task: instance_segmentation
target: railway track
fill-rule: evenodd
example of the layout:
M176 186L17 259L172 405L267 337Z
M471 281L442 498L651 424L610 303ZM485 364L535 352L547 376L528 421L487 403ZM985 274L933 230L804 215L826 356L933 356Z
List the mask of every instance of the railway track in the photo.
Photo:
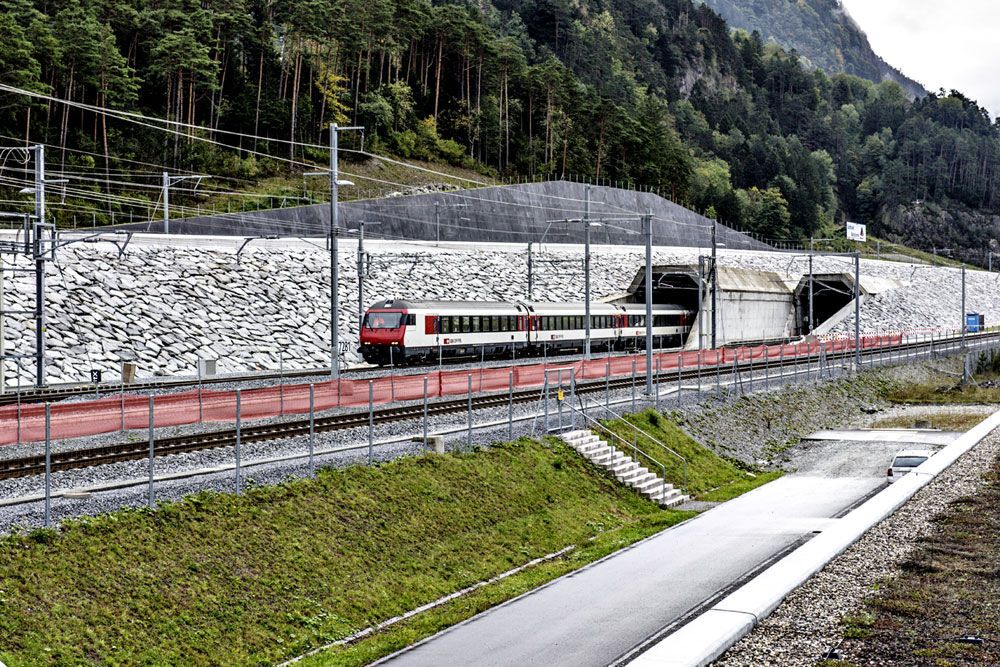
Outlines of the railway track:
M123 386L127 392L136 392L180 388L220 384L235 382L248 382L262 380L276 380L318 376L329 373L329 369L309 369L280 372L271 372L245 375L214 376L200 379L162 380L129 383ZM31 388L19 391L9 391L0 395L0 406L21 403L55 402L68 398L90 395L98 395L102 396L119 393L122 389L122 384L103 383L98 385L90 384L76 384L43 389ZM347 373L362 369L345 369L341 373Z
M149 445L147 441L103 446L51 454L50 470L57 471L83 468L112 463L149 458ZM154 441L154 454L158 457L236 446L236 429L224 429L199 434L161 438ZM310 421L306 419L276 424L243 427L240 431L240 442L249 443L303 436L310 434ZM46 467L45 457L41 455L0 460L0 480L44 474ZM367 427L369 423L369 412L363 411L313 419L312 427L316 433ZM473 410L504 407L511 402L518 404L539 400L540 390L533 389L504 394L473 397L471 403ZM380 424L423 418L425 409L422 403L377 409L371 413L371 423ZM735 370L742 372L749 370L749 363L741 362L681 371L680 380L695 379L700 374L703 381L710 383L715 376L729 374ZM582 394L602 392L637 386L645 377L611 379L576 384L576 391ZM428 417L465 412L469 406L469 398L428 403L425 410ZM771 360L769 366L774 369L818 362L818 355ZM894 356L904 351L924 350L932 346L928 340L892 348ZM826 355L827 364L834 364L853 359L853 350ZM935 342L938 350L952 348L959 342L958 338ZM863 351L863 357L876 357L886 352L881 349ZM976 335L975 340L1000 338L1000 333ZM669 382L677 378L676 374L665 373L661 377Z

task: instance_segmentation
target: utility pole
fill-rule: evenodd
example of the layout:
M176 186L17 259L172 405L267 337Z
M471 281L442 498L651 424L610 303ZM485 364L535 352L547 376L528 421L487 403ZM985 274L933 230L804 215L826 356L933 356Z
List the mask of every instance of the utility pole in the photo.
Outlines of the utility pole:
M808 315L807 333L812 334L814 326L814 284L813 261L813 240L811 237L810 242L810 252L808 260L809 270L809 274Z
M717 262L717 221L713 219L711 238L712 248L710 278L711 282L711 348L716 350L717 346L717 285L718 281Z
M163 234L170 234L170 220L169 193L171 185L176 184L188 179L194 179L196 182L194 187L196 190L202 180L212 177L203 175L188 175L170 176L169 172L164 171L162 174L162 180L161 187L162 191L163 213Z
M704 298L705 264L705 257L701 254L698 259L699 263L698 268L698 317L698 348L700 352L703 349L704 337Z
M45 169L44 146L40 144L34 147L35 157L35 169L34 190L35 210L34 233L33 237L35 266L36 292L35 316L36 324L36 387L43 388L46 380L45 361L45 260L41 237L45 223Z
M533 242L529 241L527 245L527 296L529 301L533 300L533 269L532 248Z
M964 352L966 348L967 317L966 310L966 270L964 264L961 268L961 315L962 319L961 326L961 346Z
M860 371L861 367L860 332L860 252L855 252L855 266L854 289L855 313L854 331L855 358L855 367L856 371Z
M340 231L339 218L339 185L354 185L351 181L339 180L338 141L340 131L364 130L361 126L341 127L334 123L329 126L329 174L331 194L330 199L330 227L329 234L330 248L330 317L331 339L331 377L340 377L339 332L339 259L338 236ZM322 172L309 172L306 176L327 175Z
M366 260L364 248L364 234L366 224L371 225L377 225L382 223L359 221L359 232L357 262L358 286L358 311L359 331L363 322L365 309L364 300L364 291Z
M162 174L162 190L163 212L163 234L169 234L169 222L170 218L169 205L169 197L170 177L168 172L164 171Z
M329 128L330 160L330 263L331 269L330 284L331 372L332 377L339 377L340 373L339 354L339 291L338 242L337 235L339 228L338 201L339 197L338 182L338 128L336 123L332 123Z
M586 185L586 194L584 220L585 238L585 252L584 261L585 283L585 335L584 358L591 359L591 309L590 302L591 298L590 291L590 263L591 259L590 250L590 207L591 185Z
M966 345L966 334L968 326L968 322L966 310L966 272L964 264L961 268L961 314L962 318L961 335L961 346L963 357L962 384L965 385L969 383L970 379L970 363L969 356Z
M652 359L653 353L652 290L652 218L651 211L647 210L647 214L642 217L643 229L645 237L645 305L646 345L646 395L653 395L653 364Z

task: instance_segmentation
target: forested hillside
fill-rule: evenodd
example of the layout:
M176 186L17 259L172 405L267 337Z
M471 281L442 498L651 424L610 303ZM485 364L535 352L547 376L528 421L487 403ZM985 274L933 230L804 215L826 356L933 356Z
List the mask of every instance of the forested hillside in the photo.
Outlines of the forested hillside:
M925 96L927 92L922 85L906 76L875 53L863 31L845 11L840 0L754 0L750 2L731 0L703 0L705 4L715 10L733 26L751 31L758 30L765 40L772 39L787 49L795 49L806 61L830 74L848 73L877 82L892 80L900 84L911 98Z
M989 216L1000 209L1000 133L985 111L957 92L910 101L900 85L811 69L755 33L735 32L709 7L686 0L504 0L439 4L418 0L4 0L0 2L0 83L49 94L54 101L0 92L0 130L4 143L44 141L49 147L50 169L92 174L85 194L69 194L51 207L60 220L76 209L99 208L100 220L158 198L156 191L133 185L164 167L214 175L206 187L246 187L264 177L293 176L326 157L308 144L326 144L324 129L331 121L365 125L365 150L459 165L505 176L558 177L569 174L641 184L733 224L776 238L803 238L846 218L876 223L876 231L929 248L950 241L981 249L993 233ZM188 124L178 135L123 122L84 105L135 111ZM345 146L359 149L360 136L348 133ZM928 205L953 217L927 218Z

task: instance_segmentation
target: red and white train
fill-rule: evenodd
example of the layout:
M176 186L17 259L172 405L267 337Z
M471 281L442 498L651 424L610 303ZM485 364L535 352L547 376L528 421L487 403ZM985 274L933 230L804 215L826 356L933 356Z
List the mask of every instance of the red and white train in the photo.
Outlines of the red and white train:
M479 302L384 300L370 307L366 312L360 334L360 353L367 362L380 365L435 363L444 358L518 356L582 350L585 342L585 303ZM591 350L637 350L645 347L645 305L591 303ZM694 313L680 306L654 305L653 310L653 335L655 348L680 347L689 332Z

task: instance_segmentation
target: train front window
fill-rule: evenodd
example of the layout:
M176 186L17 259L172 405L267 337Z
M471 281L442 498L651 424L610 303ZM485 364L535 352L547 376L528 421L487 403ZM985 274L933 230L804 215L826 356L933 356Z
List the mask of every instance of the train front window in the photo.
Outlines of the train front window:
M395 312L368 312L365 317L364 327L368 329L397 329L405 322L405 316L403 313Z

